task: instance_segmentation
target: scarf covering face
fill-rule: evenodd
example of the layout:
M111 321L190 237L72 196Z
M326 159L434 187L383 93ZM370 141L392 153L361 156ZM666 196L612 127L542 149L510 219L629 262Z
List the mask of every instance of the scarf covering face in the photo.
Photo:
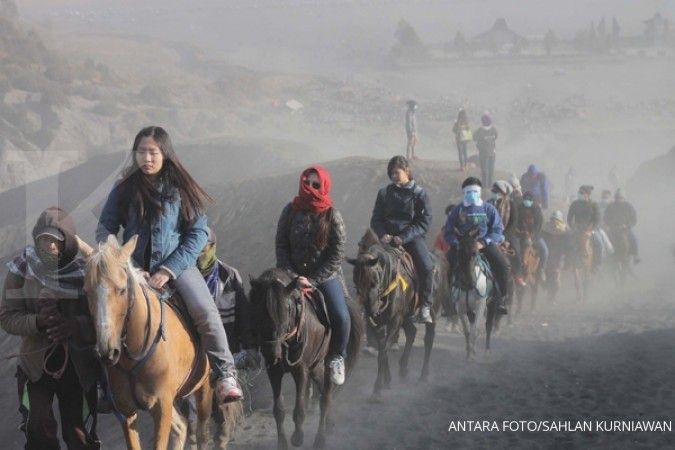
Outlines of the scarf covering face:
M211 294L214 299L217 293L219 272L219 267L216 252L216 245L214 242L209 250L198 257L197 266L203 277Z
M41 260L33 246L27 246L22 253L7 264L8 271L26 280L34 280L38 282L43 286L51 290L60 298L69 298L76 299L83 295L84 271L85 265L83 259L77 258L64 266L55 270L49 267Z
M330 196L331 186L331 178L329 172L323 167L319 165L315 165L310 167L303 172L300 178L298 197L297 195L292 202L292 206L295 211L302 211L316 214L320 214L326 211L332 207L333 202ZM316 189L312 186L305 183L313 172L317 174L320 182L320 188Z

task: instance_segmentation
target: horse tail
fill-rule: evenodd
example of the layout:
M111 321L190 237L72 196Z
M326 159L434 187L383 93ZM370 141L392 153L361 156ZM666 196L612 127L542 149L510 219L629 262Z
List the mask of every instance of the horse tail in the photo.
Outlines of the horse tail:
M347 373L351 371L357 362L361 349L362 340L365 332L365 327L362 310L358 304L353 299L349 298L346 301L351 324L349 338L347 346L347 352L345 364Z
M224 404L219 406L221 412L223 417L223 422L220 436L221 438L221 444L227 444L232 437L236 428L244 419L244 411L242 401L237 401Z

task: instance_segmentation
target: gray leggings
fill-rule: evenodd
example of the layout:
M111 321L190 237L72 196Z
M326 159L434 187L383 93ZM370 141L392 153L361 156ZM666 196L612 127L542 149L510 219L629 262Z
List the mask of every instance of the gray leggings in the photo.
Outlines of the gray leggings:
M175 287L183 299L189 314L200 336L211 363L214 374L217 378L237 375L232 354L229 348L227 337L218 310L204 279L195 265L186 269L177 279L173 281Z

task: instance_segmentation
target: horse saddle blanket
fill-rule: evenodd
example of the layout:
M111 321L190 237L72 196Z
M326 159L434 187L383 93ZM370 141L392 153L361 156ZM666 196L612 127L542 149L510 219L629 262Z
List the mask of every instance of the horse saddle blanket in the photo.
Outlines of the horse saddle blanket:
M456 303L461 297L460 293L473 291L480 297L487 297L489 289L490 281L494 279L488 261L479 253L476 266L474 268L476 275L476 284L474 288L467 290L460 286L459 283L458 277L454 277L453 284L453 293L452 298Z

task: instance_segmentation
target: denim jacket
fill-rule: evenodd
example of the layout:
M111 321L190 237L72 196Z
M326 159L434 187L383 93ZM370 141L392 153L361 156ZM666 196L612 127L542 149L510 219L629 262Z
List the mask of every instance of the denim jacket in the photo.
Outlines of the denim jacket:
M131 202L127 211L122 211L121 202L122 191L118 183L112 190L106 202L101 214L96 232L96 242L104 242L109 234L117 235L121 226L124 228L123 239L125 243L134 235L138 234L138 243L131 258L142 268L145 257L145 250L147 245L151 245L149 267L149 272L153 273L162 268L168 271L174 279L178 278L185 269L196 264L196 260L208 240L207 217L203 214L197 217L193 225L181 228L180 208L181 200L177 189L172 188L163 204L164 211L153 224L142 223L139 212Z

